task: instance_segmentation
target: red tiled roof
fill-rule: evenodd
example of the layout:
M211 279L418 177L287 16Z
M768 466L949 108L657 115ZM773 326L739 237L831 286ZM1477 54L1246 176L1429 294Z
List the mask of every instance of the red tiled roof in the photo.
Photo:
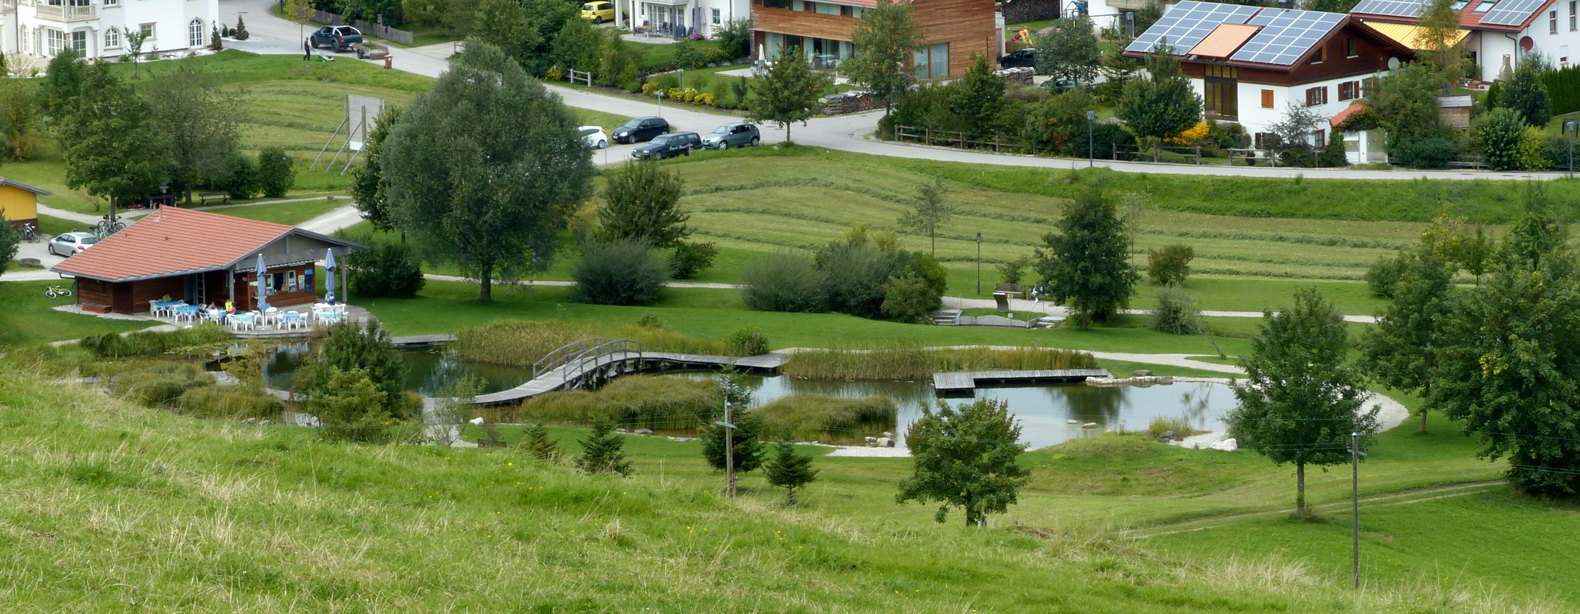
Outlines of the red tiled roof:
M223 269L296 229L292 226L172 207L163 207L87 249L66 259L50 270L66 274L107 281L120 281L161 277L203 271Z
M1353 103L1337 113L1330 120L1330 126L1336 128L1353 115L1358 112L1365 109L1365 105L1359 102L1353 102Z

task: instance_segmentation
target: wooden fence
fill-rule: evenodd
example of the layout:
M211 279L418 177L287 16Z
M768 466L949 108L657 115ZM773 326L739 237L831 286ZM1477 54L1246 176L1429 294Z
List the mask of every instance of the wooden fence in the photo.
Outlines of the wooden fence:
M1024 140L1006 140L996 136L988 136L956 131L937 130L911 126L895 125L895 139L904 142L911 142L968 149L983 149L1001 153L1007 151L1029 152L1033 150Z
M365 35L370 35L407 45L413 44L415 33L358 19L352 20L349 24L356 28ZM347 21L341 15L319 10L314 10L312 18L314 22L330 25L346 25Z
M573 68L568 70L568 80L573 83L582 82L588 87L592 87L592 73L588 71L581 71Z

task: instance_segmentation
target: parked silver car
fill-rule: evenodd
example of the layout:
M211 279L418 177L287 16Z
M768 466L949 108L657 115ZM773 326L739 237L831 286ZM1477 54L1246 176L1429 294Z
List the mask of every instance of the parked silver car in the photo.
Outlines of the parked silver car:
M733 147L757 146L760 142L760 133L758 127L750 123L738 122L719 126L709 133L702 137L702 147L712 149L727 149Z
M50 254L68 257L81 252L99 241L98 237L92 233L84 232L67 232L52 238L48 244L48 250Z

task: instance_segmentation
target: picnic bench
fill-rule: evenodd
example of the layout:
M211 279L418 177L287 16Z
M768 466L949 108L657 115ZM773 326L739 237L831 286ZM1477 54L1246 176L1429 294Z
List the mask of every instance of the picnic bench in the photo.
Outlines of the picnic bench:
M200 205L207 205L212 200L217 200L222 204L227 204L230 197L229 192L219 191L213 192L203 192L199 193Z

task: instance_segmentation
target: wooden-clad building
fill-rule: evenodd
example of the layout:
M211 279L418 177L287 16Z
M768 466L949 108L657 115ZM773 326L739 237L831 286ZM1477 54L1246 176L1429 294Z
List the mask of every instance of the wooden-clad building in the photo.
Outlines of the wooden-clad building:
M86 311L102 313L135 313L149 310L149 302L167 297L195 304L221 304L231 299L238 310L253 310L257 304L257 259L261 255L265 264L265 287L269 305L285 306L318 301L320 281L314 269L332 249L338 262L362 245L285 225L172 207L163 207L50 269L75 278L78 305Z
M33 224L36 229L38 220L37 207L37 196L46 196L52 194L45 190L2 177L0 177L0 215L13 226L19 226L23 224Z
M877 7L876 0L753 0L752 12L753 34L753 59L773 61L786 47L799 46L814 66L833 69L856 53L851 34L866 11ZM961 76L978 53L995 62L1002 51L1002 27L993 0L909 0L923 33L924 45L916 51L913 63L919 79L949 79Z

